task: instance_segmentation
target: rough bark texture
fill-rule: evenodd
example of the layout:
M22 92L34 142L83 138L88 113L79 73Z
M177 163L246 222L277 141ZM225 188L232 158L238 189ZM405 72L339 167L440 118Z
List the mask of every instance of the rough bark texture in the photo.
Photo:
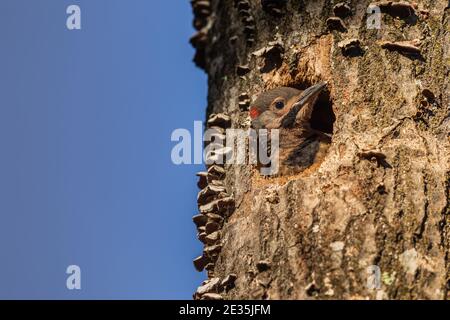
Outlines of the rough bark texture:
M198 48L196 61L209 75L208 114L224 113L230 116L233 128L248 128L250 123L245 103L239 104L239 96L246 92L252 100L261 92L278 86L303 88L320 81L328 81L329 94L321 103L332 108L321 120L334 120L332 143L324 159L300 174L281 178L263 178L252 165L225 165L225 188L235 198L235 210L226 218L221 231L221 250L209 272L209 277L222 279L231 273L237 276L234 288L214 288L224 299L448 299L450 286L450 223L449 208L450 168L449 118L450 10L448 0L417 0L411 7L407 5L395 7L382 1L381 29L367 29L369 0L346 1L351 13L340 5L334 9L338 1L310 0L272 1L250 0L246 1L210 0L210 9L201 13L204 24L198 21L196 27L201 30L192 44ZM367 268L372 265L380 266L381 289L367 288ZM282 3L274 9L266 3ZM328 19L338 14L342 19Z

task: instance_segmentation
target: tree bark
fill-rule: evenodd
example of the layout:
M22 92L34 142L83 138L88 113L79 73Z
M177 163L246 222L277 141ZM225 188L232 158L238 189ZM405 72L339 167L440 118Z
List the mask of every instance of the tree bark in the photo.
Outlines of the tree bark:
M207 115L222 113L229 115L233 128L249 128L248 103L245 94L253 101L260 92L280 86L305 88L320 81L327 81L329 94L322 98L322 104L330 109L317 120L330 129L333 141L324 159L297 175L278 178L263 178L253 165L225 165L224 186L235 202L234 211L225 219L221 231L221 250L208 273L210 279L236 275L234 287L224 288L219 285L211 290L227 299L448 299L450 286L450 218L449 214L450 158L449 77L450 53L449 4L447 0L420 0L393 5L387 1L375 2L381 10L381 29L369 29L366 22L374 16L366 11L372 2L365 0L344 1L348 8L337 1L313 0L270 1L250 0L210 0L208 10L195 9L195 25L199 32L192 41L197 50L195 62L207 72L209 89ZM370 273L380 270L379 281L371 282ZM202 1L194 0L194 8Z

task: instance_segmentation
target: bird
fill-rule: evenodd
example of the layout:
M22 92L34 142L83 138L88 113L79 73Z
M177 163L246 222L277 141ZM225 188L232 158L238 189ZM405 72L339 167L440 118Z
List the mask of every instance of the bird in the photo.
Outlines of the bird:
M317 104L319 96L327 87L327 82L321 82L304 90L300 90L292 87L280 87L261 93L251 105L249 109L249 113L251 120L251 127L258 132L262 129L265 129L269 132L274 129L279 129L279 169L276 175L292 175L303 171L323 157L331 142L331 135L312 128L311 123L312 114L314 109L322 107Z

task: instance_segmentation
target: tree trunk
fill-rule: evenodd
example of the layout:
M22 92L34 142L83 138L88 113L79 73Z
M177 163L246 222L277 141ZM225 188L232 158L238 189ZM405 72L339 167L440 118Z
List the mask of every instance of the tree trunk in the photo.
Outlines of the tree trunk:
M449 299L450 273L449 160L450 156L449 79L450 53L449 4L447 0L418 0L414 3L390 1L374 2L381 11L380 29L376 28L377 10L368 12L369 0L336 1L314 0L267 1L253 0L194 0L195 25L199 32L191 41L198 50L194 61L207 72L209 89L207 115L223 113L231 117L231 128L249 128L248 105L260 92L280 86L303 88L327 80L329 92L321 97L324 113L316 116L316 125L332 134L332 142L324 159L297 175L265 179L253 165L225 165L224 186L235 202L234 211L226 217L220 231L221 250L209 261L209 280L194 297L201 298L255 299ZM225 285L219 283L230 274L236 275L236 280L227 278Z

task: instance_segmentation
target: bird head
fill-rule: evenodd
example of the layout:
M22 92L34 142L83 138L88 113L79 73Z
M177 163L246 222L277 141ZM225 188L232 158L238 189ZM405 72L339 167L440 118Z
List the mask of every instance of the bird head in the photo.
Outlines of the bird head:
M304 91L289 87L281 87L270 90L260 94L250 108L249 112L252 122L253 129L285 129L294 127L296 125L305 125L309 124L314 106L318 98L319 94L323 91L327 84L325 81L308 88Z

